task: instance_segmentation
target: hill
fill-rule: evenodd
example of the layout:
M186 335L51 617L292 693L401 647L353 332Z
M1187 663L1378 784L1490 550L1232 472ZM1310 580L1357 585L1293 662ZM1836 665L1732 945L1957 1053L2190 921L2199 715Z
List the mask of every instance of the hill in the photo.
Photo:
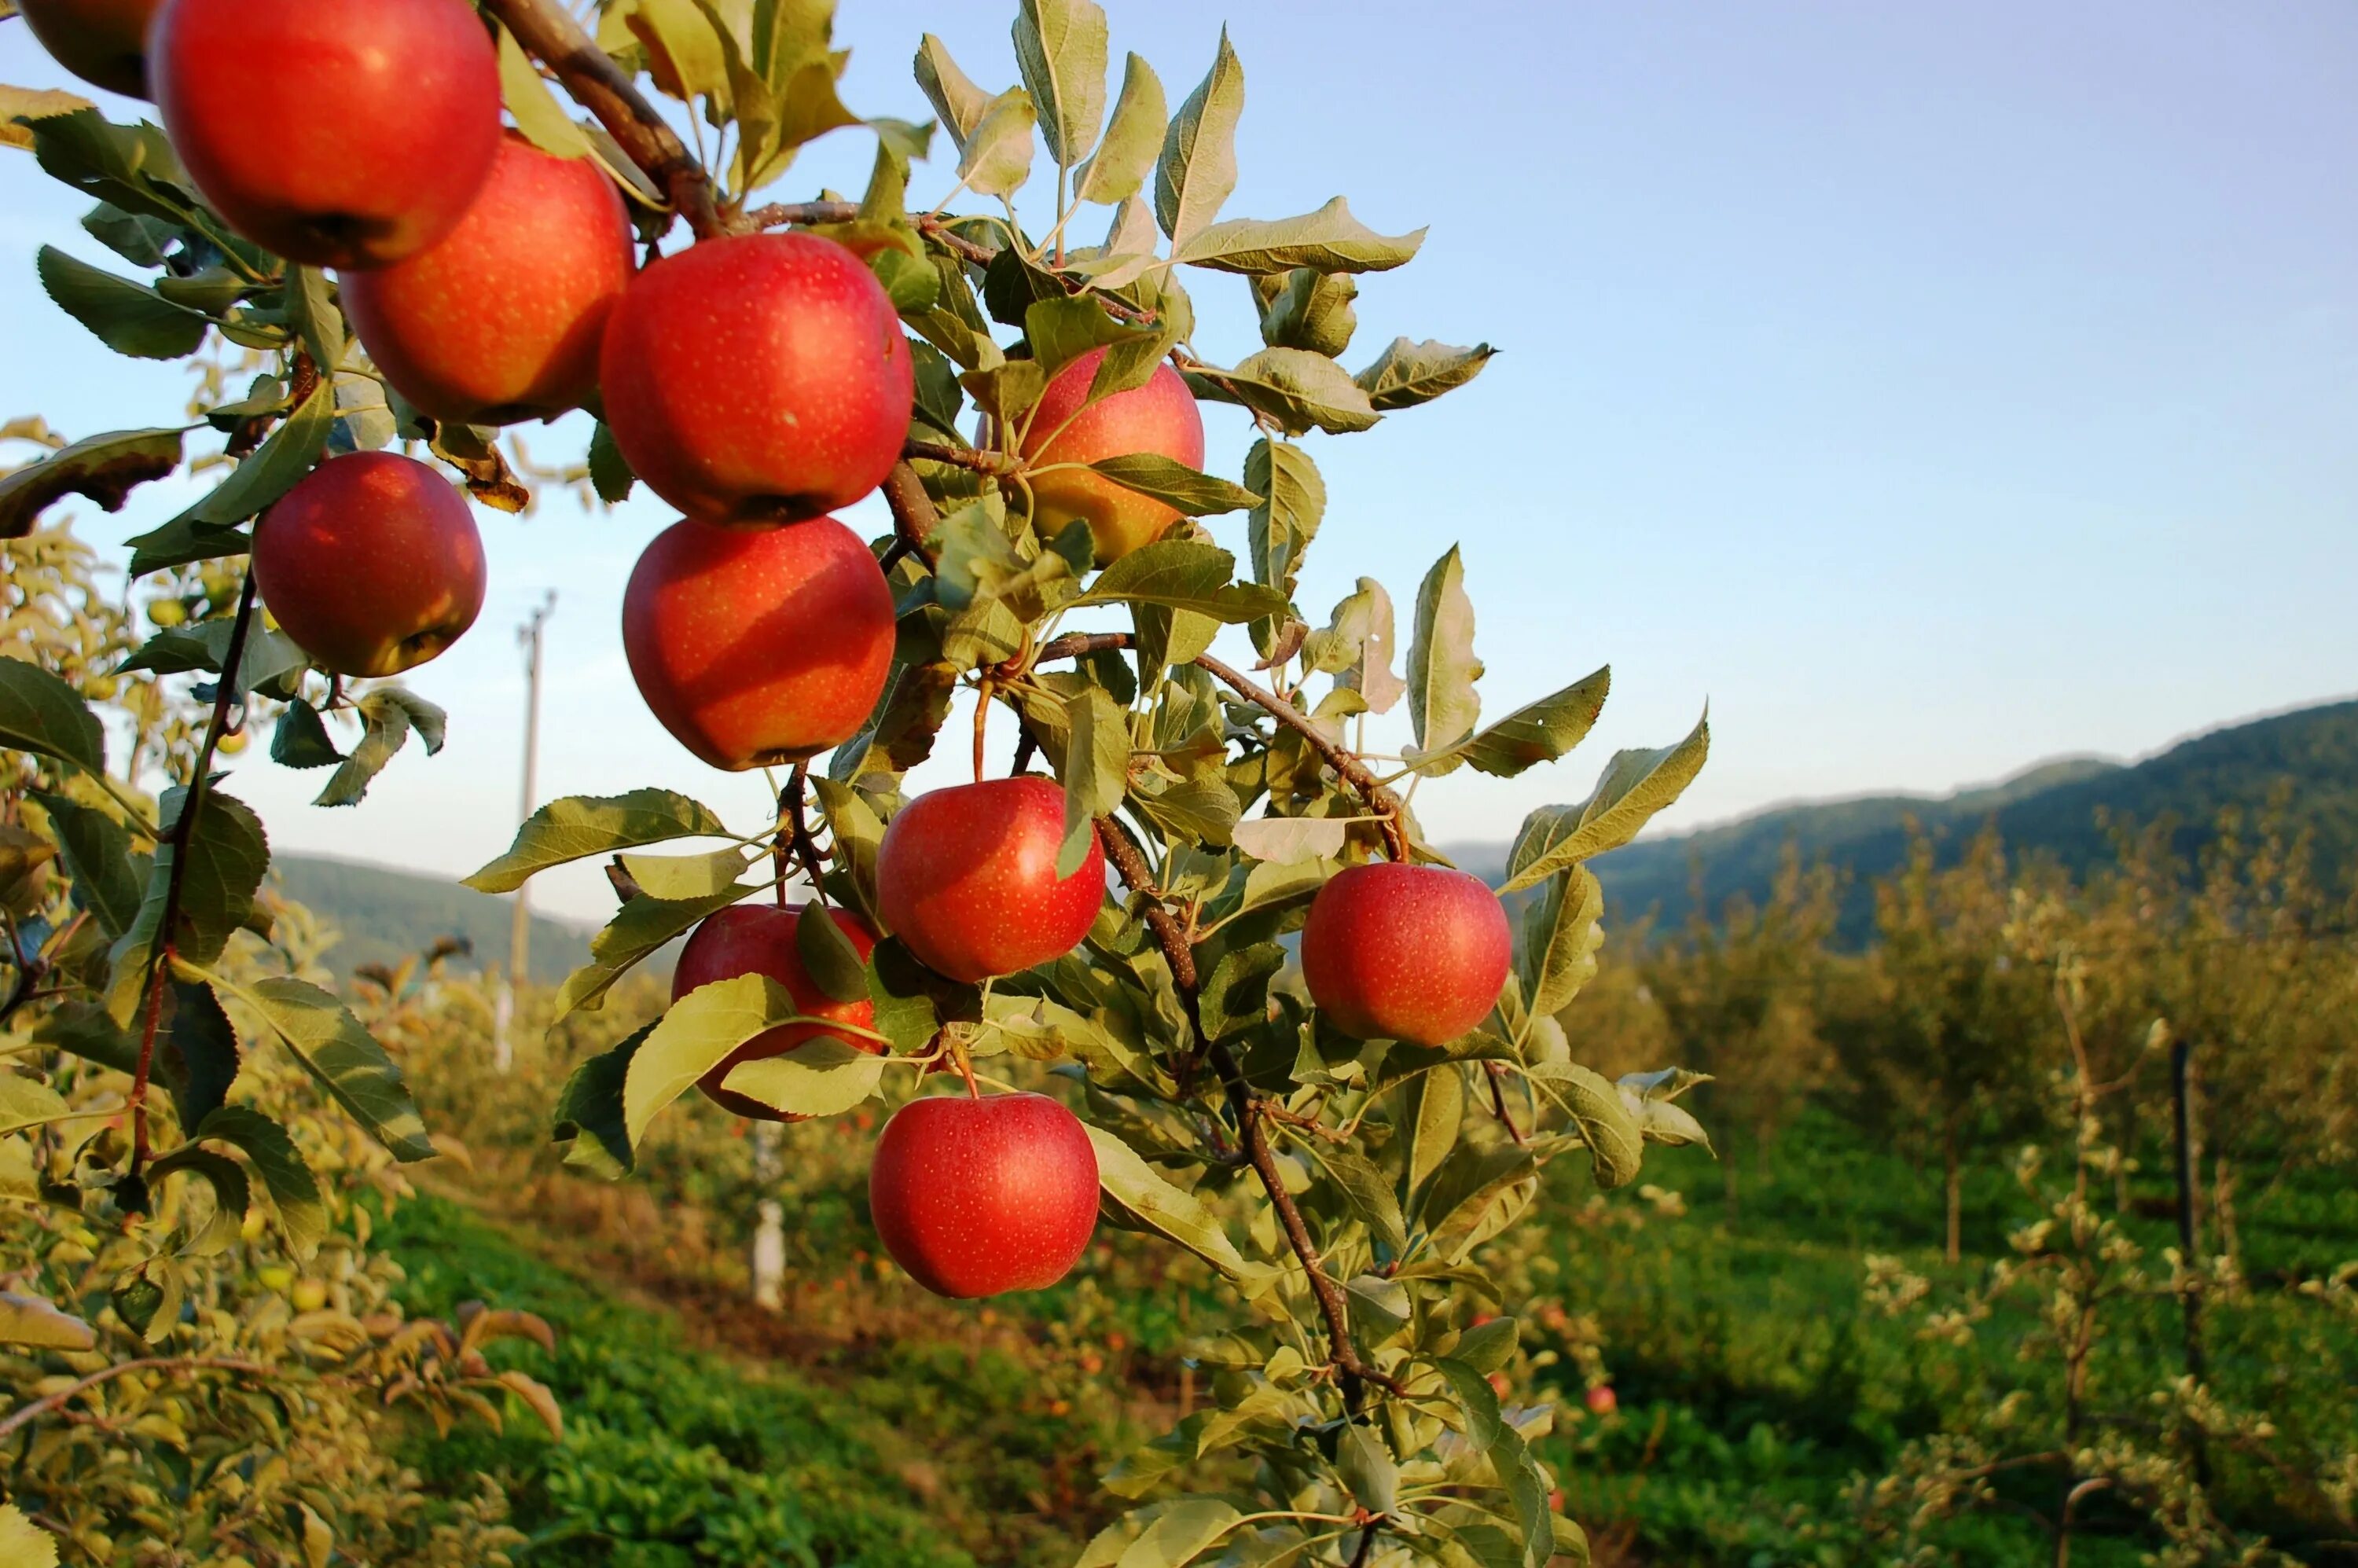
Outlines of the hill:
M514 906L509 899L477 892L452 881L361 862L282 852L273 859L281 892L330 922L342 935L329 956L330 965L343 975L366 963L394 965L448 935L471 942L475 960L452 966L465 971L506 963ZM533 977L551 983L590 958L588 932L575 925L535 915L532 923L530 967Z
M2046 853L2076 872L2109 859L2111 824L2172 821L2180 853L2199 850L2223 808L2262 809L2288 784L2290 819L2313 834L2320 870L2345 882L2358 864L2358 701L2344 701L2231 726L2189 739L2134 765L2080 756L2044 762L1998 784L1939 796L1893 795L1784 806L1681 837L1641 840L1596 862L1610 904L1623 926L1651 912L1658 929L1684 923L1693 909L1696 885L1708 910L1740 892L1763 897L1789 844L1809 861L1824 860L1845 875L1841 935L1862 942L1873 930L1872 881L1903 862L1912 820L1952 851L1985 824L1994 824L2013 849ZM1453 846L1458 864L1494 880L1503 871L1506 845Z

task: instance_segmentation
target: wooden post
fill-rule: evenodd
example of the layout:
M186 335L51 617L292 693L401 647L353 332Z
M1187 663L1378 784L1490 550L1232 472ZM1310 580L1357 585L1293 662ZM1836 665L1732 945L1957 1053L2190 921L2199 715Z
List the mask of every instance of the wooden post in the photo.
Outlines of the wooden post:
M527 691L519 823L532 816L536 801L536 767L541 686L544 667L544 630L557 599L552 589L518 629L518 643L525 652ZM513 1068L512 1026L514 1011L514 987L529 979L530 910L527 883L517 888L513 903L510 961L496 1011L494 1063L497 1072L508 1074Z

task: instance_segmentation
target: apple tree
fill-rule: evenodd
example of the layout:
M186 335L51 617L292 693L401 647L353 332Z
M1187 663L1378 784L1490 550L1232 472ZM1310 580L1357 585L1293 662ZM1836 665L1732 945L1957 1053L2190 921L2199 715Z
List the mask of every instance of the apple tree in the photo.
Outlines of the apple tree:
M621 1176L650 1122L692 1087L747 1117L800 1121L888 1099L869 1195L883 1246L919 1283L964 1298L1054 1284L1105 1223L1186 1251L1226 1284L1234 1314L1194 1349L1215 1398L1105 1477L1134 1508L1082 1552L1088 1566L1296 1562L1536 1565L1585 1552L1531 1448L1552 1414L1515 1394L1516 1305L1483 1269L1484 1246L1527 1214L1547 1164L1576 1153L1602 1187L1631 1181L1646 1142L1699 1142L1678 1069L1609 1080L1577 1062L1555 1017L1595 968L1604 894L1587 862L1630 839L1703 766L1709 735L1613 756L1585 799L1531 813L1493 891L1425 842L1406 786L1461 771L1508 778L1566 755L1599 716L1605 670L1486 724L1460 550L1434 563L1406 612L1370 578L1320 618L1296 603L1304 554L1325 527L1325 444L1474 383L1493 351L1408 341L1354 350L1358 280L1410 264L1422 238L1371 231L1343 201L1281 219L1228 216L1245 73L1228 39L1177 105L1135 53L1113 86L1108 19L1090 0L1022 0L1012 24L1018 82L988 90L925 34L914 67L931 120L861 116L844 105L826 0L610 0L589 31L556 0L165 0L67 18L60 59L138 9L136 70L162 124L116 124L64 95L8 92L8 137L97 203L83 224L128 272L42 252L42 288L114 350L209 366L191 426L88 436L0 479L0 535L18 535L69 493L108 506L168 473L221 473L187 509L132 541L131 575L214 586L122 666L190 677L204 722L152 806L71 683L34 659L0 660L0 741L22 754L27 829L75 874L11 931L15 1007L39 1011L42 1044L128 1067L128 1146L43 1145L132 1216L168 1168L219 1175L228 1128L164 1100L224 1004L281 1042L341 1109L403 1159L433 1152L395 1064L337 998L292 976L240 981L219 963L268 865L262 824L222 786L221 762L258 722L279 765L331 769L320 805L354 801L412 735L436 750L443 716L391 679L464 634L485 592L476 509L526 503L503 425L587 406L599 416L579 470L607 503L644 486L680 517L650 544L623 591L622 641L640 697L687 751L719 770L782 769L774 820L738 824L665 789L553 801L471 883L502 892L557 862L604 858L622 903L557 1004L597 1010L621 975L684 936L668 1011L578 1072L551 1111L571 1163ZM860 196L769 200L806 142L864 131L876 151ZM1228 365L1195 350L1196 287L1251 314L1265 347ZM973 784L914 791L958 700L971 702ZM1200 403L1244 409L1254 437L1241 454L1208 451ZM1413 741L1397 760L1368 752L1365 722L1403 707ZM831 514L881 490L894 526L867 542ZM955 164L930 202L909 199L918 164ZM1054 211L1027 224L1016 200L1052 185Z

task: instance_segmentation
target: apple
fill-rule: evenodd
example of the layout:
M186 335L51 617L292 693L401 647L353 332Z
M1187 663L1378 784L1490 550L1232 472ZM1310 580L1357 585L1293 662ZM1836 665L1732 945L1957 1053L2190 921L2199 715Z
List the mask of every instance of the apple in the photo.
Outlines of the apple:
M935 790L912 801L892 818L879 849L876 868L879 912L885 925L925 965L951 979L970 982L1031 968L1071 952L1088 932L1106 896L1102 849L1093 838L1078 871L1059 879L1055 867L1064 833L1064 791L1052 780L1028 775Z
M240 233L292 262L341 267L385 265L420 251L457 225L490 172L501 138L501 91L491 38L471 5L454 0L165 0L149 36L149 80L173 146L203 198Z
M465 497L438 471L422 462L390 452L366 452L331 459L298 482L264 513L254 530L251 560L261 598L281 628L324 668L345 676L375 677L394 675L436 657L472 624L483 602L487 580L484 548Z
M734 771L808 759L852 736L873 710L890 671L894 638L893 598L877 560L856 534L834 518L820 517L766 531L734 530L683 519L652 540L633 570L622 600L622 639L627 660L646 705L681 743L710 766Z
M1314 1000L1340 1031L1356 1038L1388 1038L1422 1045L1441 1045L1480 1025L1498 1001L1511 962L1511 936L1504 908L1482 880L1448 867L1374 862L1347 868L1326 881L1313 901L1302 937L1301 958L1305 982Z
M1617 1411L1617 1394L1610 1384L1600 1384L1588 1389L1585 1396L1585 1408L1592 1413L1601 1417L1610 1416Z
M1086 464L1118 456L1153 452L1201 470L1206 440L1200 413L1184 383L1169 363L1161 363L1143 386L1088 403L1087 396L1106 348L1089 350L1058 372L1034 406L1020 443L1021 455L1032 465ZM1088 522L1099 567L1156 539L1182 515L1176 509L1082 469L1070 469L1031 477L1035 520L1048 537L1078 517Z
M874 276L850 251L830 240L803 233L763 233L708 240L652 264L633 281L611 316L600 361L605 417L622 455L650 489L690 517L712 524L758 525L813 517L849 504L878 488L898 457L908 428L914 398L914 361L892 303Z
M1065 1276L1088 1246L1099 1202L1095 1151L1080 1121L1056 1100L1031 1092L976 1097L959 1096L914 1099L894 1113L879 1138L869 1175L871 1214L883 1247L908 1274L930 1292L955 1298L976 1298L1052 1286Z
M38 41L61 65L81 79L103 89L130 97L146 97L146 43L149 25L163 0L18 0L16 7Z
M870 1000L844 1002L827 994L806 972L795 946L796 926L811 905L784 908L744 903L718 911L698 924L682 946L675 970L670 997L676 1002L700 986L749 974L765 975L786 988L800 1012L866 1029L873 1027L874 1008ZM767 1031L741 1046L702 1077L698 1085L707 1097L735 1115L754 1119L803 1120L721 1086L739 1063L779 1055L828 1031L814 1024L789 1024ZM876 936L859 917L840 910L827 911L864 960L875 944ZM834 1035L854 1048L881 1054L882 1044L860 1034Z
M344 308L371 359L405 399L432 418L471 424L497 424L555 416L594 397L605 320L633 273L632 236L622 200L610 178L594 160L557 158L512 133L501 141L489 176L457 226L424 250L389 266L349 272L339 279Z

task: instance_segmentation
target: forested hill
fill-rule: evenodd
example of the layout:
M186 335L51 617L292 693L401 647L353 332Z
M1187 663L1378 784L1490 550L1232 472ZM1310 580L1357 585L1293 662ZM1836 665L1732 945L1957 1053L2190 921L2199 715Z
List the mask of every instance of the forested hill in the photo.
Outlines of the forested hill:
M326 960L340 976L364 963L395 964L446 936L462 937L472 944L474 957L452 966L462 970L507 964L513 908L509 899L480 893L451 880L362 863L281 852L272 862L280 891L335 926L341 935ZM588 933L577 927L535 915L533 922L530 963L533 977L552 984L589 958Z
M1658 931L1687 920L1698 874L1706 907L1716 910L1734 893L1764 896L1789 843L1798 847L1805 861L1824 860L1844 875L1842 937L1857 943L1872 933L1872 881L1903 861L1911 818L1937 837L1949 853L1992 822L2011 848L2050 854L2076 872L2110 856L2111 838L2100 819L2143 824L2170 818L2182 853L2199 849L2223 806L2259 810L2288 784L2290 818L2314 835L2319 869L2342 885L2358 867L2358 701L2344 701L2244 723L2194 737L2134 766L2082 757L2045 762L1997 785L1938 797L1889 795L1782 806L1689 835L1639 841L1596 862L1613 917L1624 928L1652 910ZM1496 880L1505 861L1505 845L1452 846L1458 864Z

